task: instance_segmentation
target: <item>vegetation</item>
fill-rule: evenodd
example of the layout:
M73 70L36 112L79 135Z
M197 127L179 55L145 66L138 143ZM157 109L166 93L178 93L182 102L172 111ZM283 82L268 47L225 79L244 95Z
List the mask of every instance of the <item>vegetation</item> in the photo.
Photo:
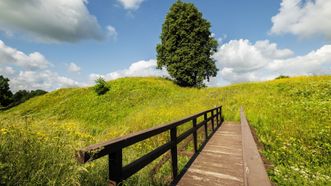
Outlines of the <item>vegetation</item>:
M12 95L12 92L10 91L9 84L9 79L4 77L0 75L0 107L5 107L10 104Z
M96 81L95 80L96 84L94 87L95 91L98 95L102 95L109 91L109 89L107 85L107 83L104 79L100 77L100 79L99 77Z
M185 3L181 1L176 1L169 10L162 27L161 39L161 43L157 45L157 62L158 68L166 67L166 68L172 78L173 77L180 86L199 87L204 86L204 80L209 80L210 77L215 77L217 73L217 69L215 65L215 62L211 57L217 49L217 41L212 36L210 30L211 24L202 17L202 13L191 3Z
M0 75L0 109L7 109L22 103L29 99L33 97L42 95L47 93L46 91L42 90L31 90L33 91L21 90L18 91L14 94L12 93L9 87L9 83L7 82L11 81L7 78L4 78L4 77Z
M279 79L290 78L290 76L282 75L279 76L274 79Z
M259 83L243 83L220 88L207 88L203 89L189 88L181 88L170 81L159 78L125 78L107 82L113 89L102 96L97 96L93 87L61 89L31 99L20 105L9 110L0 112L0 184L17 185L44 185L48 184L57 185L105 185L107 177L107 159L102 159L83 165L78 164L74 158L74 151L84 146L145 129L168 122L208 109L217 105L223 105L225 120L239 120L239 107L244 106L248 118L264 148L261 153L272 165L268 171L270 177L277 185L331 185L331 179L331 114L331 76L320 76L318 77L299 77L282 79ZM153 165L147 167L127 181L126 185L165 185L170 175L170 164L168 162L155 174L150 174ZM124 163L131 161L163 143L168 138L164 135L138 144L132 147L124 149ZM180 157L180 167L187 161L186 157Z

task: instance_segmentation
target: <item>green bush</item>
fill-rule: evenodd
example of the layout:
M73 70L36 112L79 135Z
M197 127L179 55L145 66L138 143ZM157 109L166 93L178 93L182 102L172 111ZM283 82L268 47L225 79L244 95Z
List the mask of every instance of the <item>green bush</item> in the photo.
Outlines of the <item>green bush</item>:
M96 84L94 87L95 91L98 95L102 95L109 91L109 88L106 82L103 78L99 77L101 78L98 78L96 81L95 80Z
M282 75L279 76L274 79L283 79L290 78L290 76Z

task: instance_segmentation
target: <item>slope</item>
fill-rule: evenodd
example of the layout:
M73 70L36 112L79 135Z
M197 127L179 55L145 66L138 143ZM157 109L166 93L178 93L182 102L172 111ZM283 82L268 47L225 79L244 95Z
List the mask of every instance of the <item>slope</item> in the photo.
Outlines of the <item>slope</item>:
M109 82L111 90L103 96L97 96L92 87L80 88L60 89L39 97L34 98L21 105L4 112L0 112L0 168L1 182L9 184L19 183L62 184L86 184L105 183L107 173L106 160L101 161L81 166L74 159L74 150L87 145L155 126L164 123L219 105L223 105L225 120L239 120L239 107L243 105L260 141L264 147L262 153L272 164L269 170L269 175L275 183L280 185L297 184L309 185L318 183L325 184L331 182L330 174L331 130L331 76L320 76L318 77L301 77L277 80L259 83L245 83L219 88L208 88L200 89L179 87L168 80L160 78L124 78ZM166 138L146 142L126 151L126 162L162 143ZM146 170L131 179L128 183L147 184L148 175ZM161 175L156 175L160 180L165 176ZM167 174L166 167L163 173Z

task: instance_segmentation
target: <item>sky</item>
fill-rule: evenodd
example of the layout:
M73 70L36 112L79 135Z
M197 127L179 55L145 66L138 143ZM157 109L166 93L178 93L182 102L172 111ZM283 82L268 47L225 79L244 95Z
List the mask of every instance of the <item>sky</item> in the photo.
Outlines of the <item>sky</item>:
M96 78L101 77L110 80L130 76L167 76L166 70L156 70L156 45L160 42L159 38L166 13L176 0L25 0L0 0L0 75L10 78L10 87L13 92L22 89L32 90L37 89L51 90L66 87L88 86L93 84ZM212 56L219 70L217 76L205 84L209 86L221 86L240 82L269 80L281 75L295 76L300 75L314 75L331 74L331 0L325 0L215 0L183 0L194 4L202 13L204 18L210 22L212 35L219 41L218 51Z

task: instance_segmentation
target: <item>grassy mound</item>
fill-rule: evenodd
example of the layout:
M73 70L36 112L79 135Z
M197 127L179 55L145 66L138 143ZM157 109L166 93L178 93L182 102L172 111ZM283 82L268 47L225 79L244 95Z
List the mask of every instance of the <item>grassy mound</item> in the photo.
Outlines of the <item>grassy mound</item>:
M170 81L159 78L125 78L108 82L112 89L104 95L98 97L92 88L80 88L60 89L39 97L34 98L14 108L0 113L0 184L56 184L75 185L82 184L103 185L107 177L107 160L103 159L84 165L79 165L74 158L74 150L95 143L172 121L219 105L223 105L225 120L239 120L239 106L244 106L248 118L264 148L262 153L272 164L268 174L276 184L282 185L295 184L311 185L331 183L331 173L329 168L331 164L331 76L321 76L319 77L303 77L283 79L260 83L250 83L238 84L226 87L198 89L178 87ZM147 152L165 141L166 137L160 137L124 150L125 163ZM146 168L130 179L127 184L135 183L139 185L154 184L162 184L162 182L146 182L150 176ZM160 180L165 175L169 173L167 164L160 174L155 176Z

